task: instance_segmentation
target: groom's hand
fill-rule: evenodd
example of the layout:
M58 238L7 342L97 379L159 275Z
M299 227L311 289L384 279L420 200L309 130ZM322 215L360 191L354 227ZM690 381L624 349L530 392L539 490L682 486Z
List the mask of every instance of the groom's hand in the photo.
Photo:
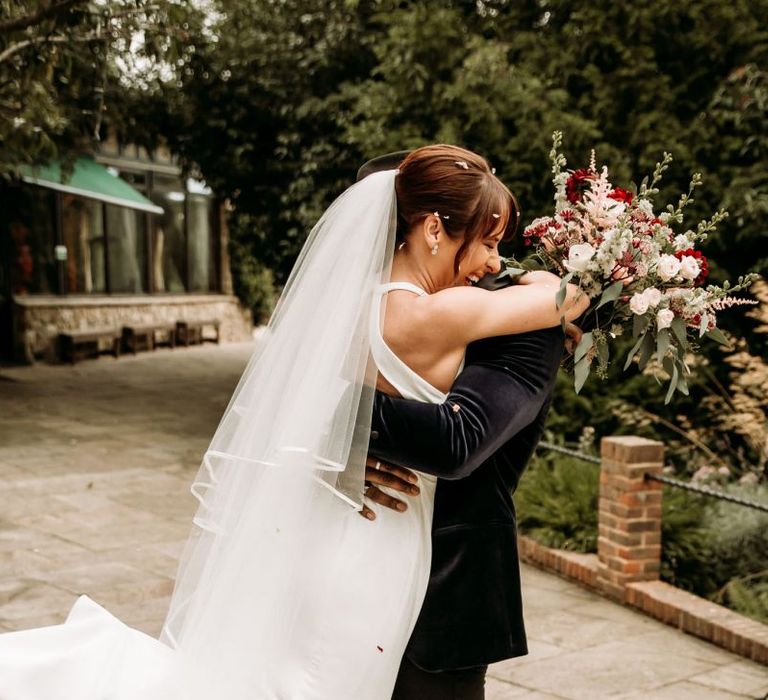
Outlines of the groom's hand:
M378 504L401 512L407 509L406 503L382 491L378 486L384 486L392 490L410 495L418 495L420 491L417 485L418 479L415 473L405 468L387 464L368 456L366 463L366 473L365 480L367 487L365 497ZM376 516L375 512L365 504L360 514L370 520L374 520Z

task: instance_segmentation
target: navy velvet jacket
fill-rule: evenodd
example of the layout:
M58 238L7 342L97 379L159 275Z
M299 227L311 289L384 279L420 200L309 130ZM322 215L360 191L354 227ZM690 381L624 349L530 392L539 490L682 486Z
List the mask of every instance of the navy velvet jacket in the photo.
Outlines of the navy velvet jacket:
M438 476L433 524L433 549L430 581L422 610L405 654L417 666L432 671L474 667L527 653L521 598L515 511L511 496L541 436L563 350L564 335L560 327L479 341L468 346L465 366L444 404L428 404L390 397L377 392L374 405L370 451L376 458Z

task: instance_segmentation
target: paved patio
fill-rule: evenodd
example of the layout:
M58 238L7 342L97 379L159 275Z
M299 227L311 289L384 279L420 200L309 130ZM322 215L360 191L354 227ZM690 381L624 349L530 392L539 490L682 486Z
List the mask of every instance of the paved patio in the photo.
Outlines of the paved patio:
M0 369L0 489L0 631L61 622L78 593L87 593L129 624L157 635L171 594L177 556L186 537L194 501L187 488L252 349L251 343L157 351L117 360L107 357L70 366L38 366ZM558 578L524 566L524 589L531 654L492 666L488 685L487 700L564 698L569 699L632 698L711 700L730 698L765 698L768 693L768 670L599 597Z

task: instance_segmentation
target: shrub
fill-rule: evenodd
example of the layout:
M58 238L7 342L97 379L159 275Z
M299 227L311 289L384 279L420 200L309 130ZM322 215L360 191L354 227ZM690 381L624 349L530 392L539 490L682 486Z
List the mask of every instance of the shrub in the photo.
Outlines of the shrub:
M232 255L233 282L236 295L251 310L254 324L259 325L267 322L273 311L278 297L272 270L264 266L249 254L242 254Z
M581 552L596 552L597 535L598 493L599 466L554 453L543 451L533 459L527 472L521 480L515 496L519 529L546 546Z

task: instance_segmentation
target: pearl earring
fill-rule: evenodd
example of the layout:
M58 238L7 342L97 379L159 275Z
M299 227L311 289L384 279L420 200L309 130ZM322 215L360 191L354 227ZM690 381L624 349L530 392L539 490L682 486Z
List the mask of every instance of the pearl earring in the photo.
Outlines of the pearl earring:
M438 251L438 245L439 244L435 243L431 250L431 254L433 255L437 255Z

